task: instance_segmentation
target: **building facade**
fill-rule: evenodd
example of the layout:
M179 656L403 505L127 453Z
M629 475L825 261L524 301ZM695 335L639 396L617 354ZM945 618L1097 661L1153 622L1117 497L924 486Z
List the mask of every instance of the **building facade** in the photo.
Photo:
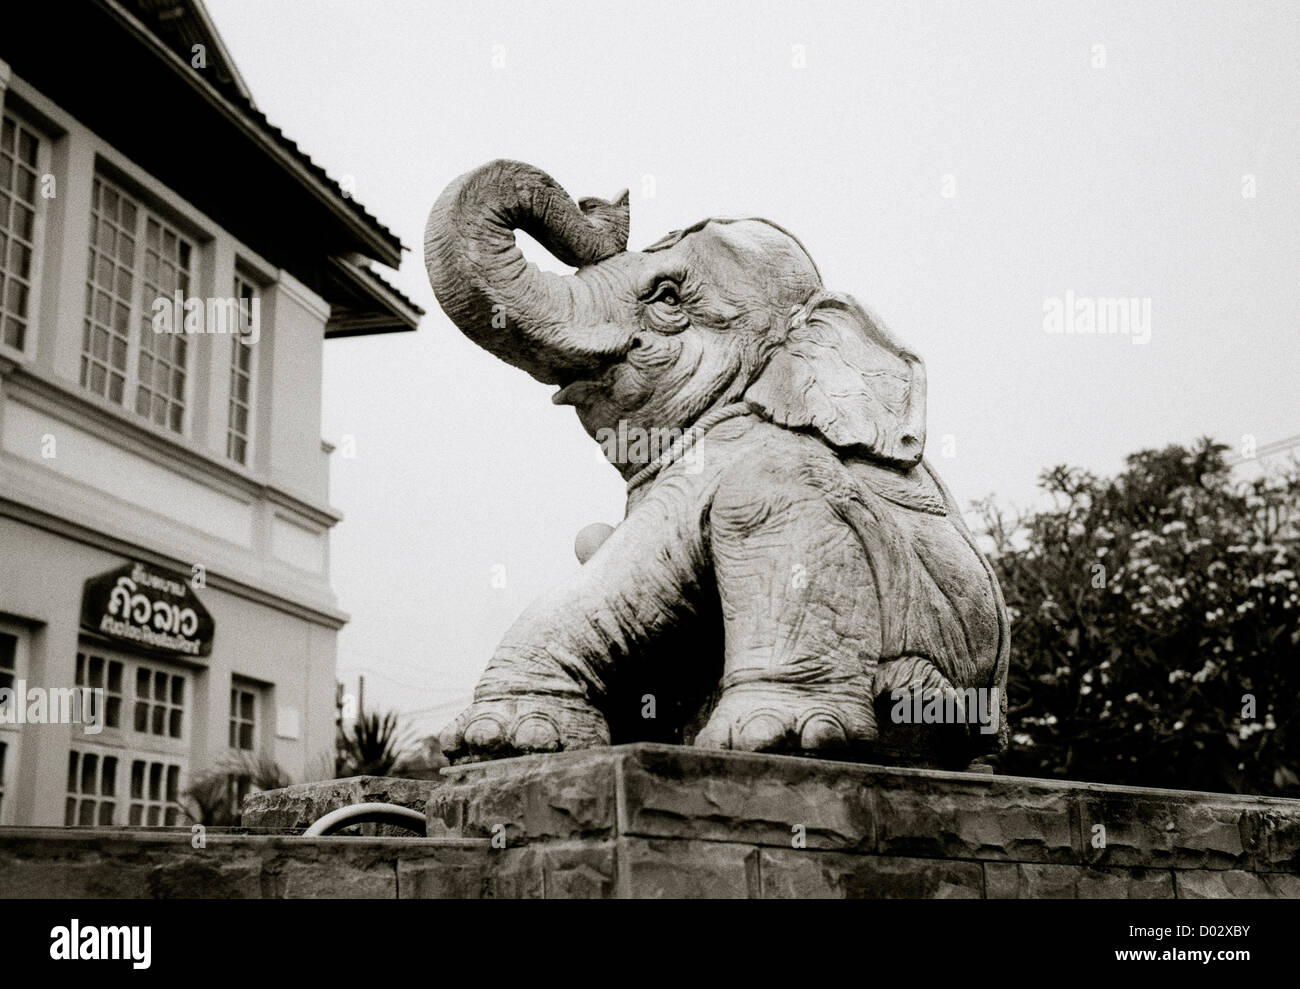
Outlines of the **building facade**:
M321 373L325 338L415 329L421 310L382 280L369 263L397 267L403 246L258 111L201 2L57 0L0 15L0 825L163 825L188 823L186 791L197 777L259 758L272 759L294 780L330 772L335 742L335 635L346 620L330 587L328 535L341 516L328 503L329 446L321 438Z

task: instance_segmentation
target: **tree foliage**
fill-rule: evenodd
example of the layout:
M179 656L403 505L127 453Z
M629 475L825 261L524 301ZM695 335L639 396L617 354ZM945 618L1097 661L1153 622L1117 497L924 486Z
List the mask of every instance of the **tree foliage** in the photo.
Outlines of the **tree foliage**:
M381 715L373 712L359 714L350 730L340 730L336 763L337 775L341 777L363 775L388 776L403 754L404 742L400 736L397 713L391 711Z
M1300 472L1294 465L1252 482L1235 482L1221 445L1203 439L1191 449L1176 446L1134 453L1118 477L1105 478L1063 465L1044 472L1039 481L1054 505L1010 524L990 500L980 504L1012 622L1012 663L1008 686L1012 746L1001 766L1008 773L1139 785L1300 796L1300 584Z

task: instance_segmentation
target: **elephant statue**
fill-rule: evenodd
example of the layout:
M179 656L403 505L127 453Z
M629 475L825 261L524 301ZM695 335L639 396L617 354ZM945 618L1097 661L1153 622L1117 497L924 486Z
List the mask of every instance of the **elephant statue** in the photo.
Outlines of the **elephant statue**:
M529 606L498 645L466 711L442 731L443 750L455 762L649 740L727 749L961 768L1005 748L1009 626L1000 588L950 494L925 460L926 388L923 362L852 297L826 289L804 245L782 227L763 219L707 219L638 251L627 250L629 198L573 200L548 174L528 164L498 159L453 180L432 208L425 232L425 265L439 305L473 342L557 390L551 401L570 406L628 483L626 515L618 526L583 530L578 574ZM514 231L526 231L574 273L546 273L522 257Z

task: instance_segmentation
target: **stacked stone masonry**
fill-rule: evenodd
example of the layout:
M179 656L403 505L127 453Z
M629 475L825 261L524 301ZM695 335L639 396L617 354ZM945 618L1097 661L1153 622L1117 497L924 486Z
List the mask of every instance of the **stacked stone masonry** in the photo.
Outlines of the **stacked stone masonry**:
M305 838L283 833L208 833L205 848L196 848L190 831L0 830L0 896L605 898L624 897L867 897L871 898L1300 897L1300 801L1085 784L638 744L453 767L439 786L419 781L383 782L408 805L427 795L431 838ZM338 781L259 797L245 814L244 825L287 831L357 795L376 796L376 781Z

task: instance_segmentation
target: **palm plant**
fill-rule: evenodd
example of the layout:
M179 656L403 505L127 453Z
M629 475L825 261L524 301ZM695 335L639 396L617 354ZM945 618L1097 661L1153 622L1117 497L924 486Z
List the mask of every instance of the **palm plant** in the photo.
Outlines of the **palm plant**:
M339 737L339 756L338 763L339 775L363 775L388 776L399 760L405 746L399 730L398 715L391 711L383 714L373 713L359 715L350 731L342 730Z

